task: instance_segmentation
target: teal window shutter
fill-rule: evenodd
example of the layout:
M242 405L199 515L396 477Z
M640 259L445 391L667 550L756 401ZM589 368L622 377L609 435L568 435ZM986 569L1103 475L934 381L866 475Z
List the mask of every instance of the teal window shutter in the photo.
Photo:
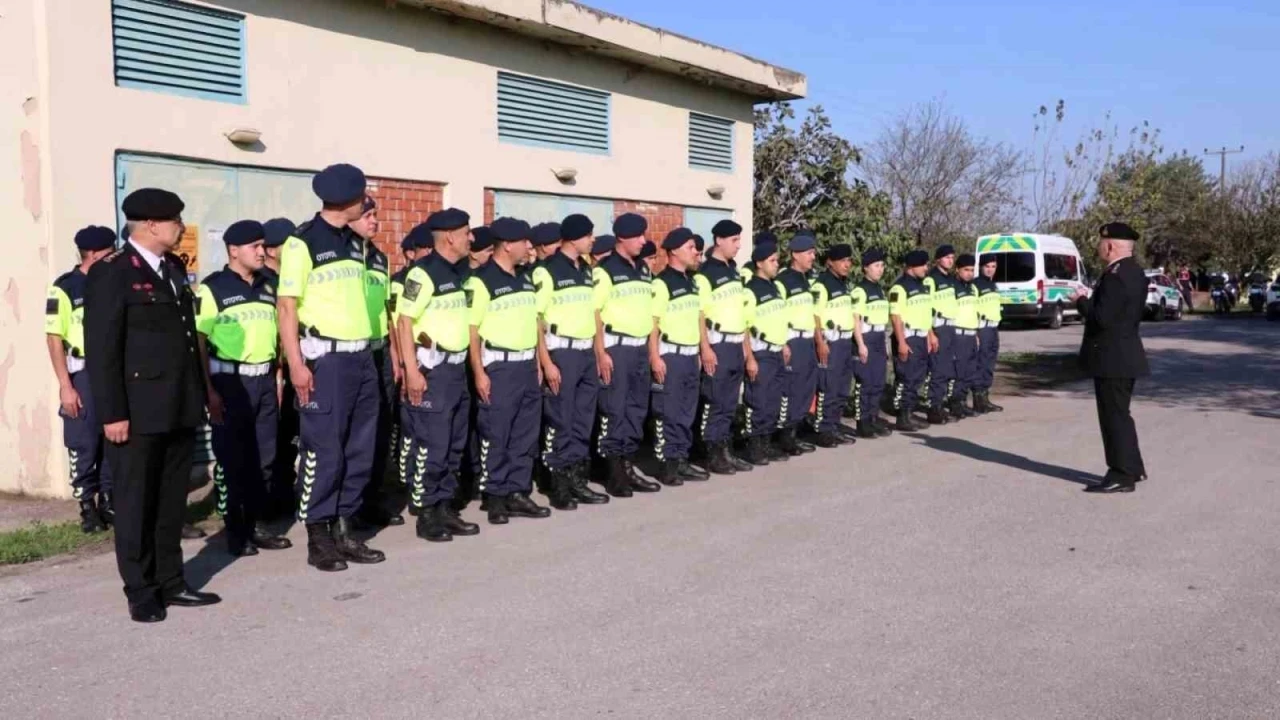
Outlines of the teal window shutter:
M244 16L165 0L111 0L115 82L120 87L154 90L209 99L242 103L246 101Z
M691 112L689 116L689 140L688 151L689 165L694 168L727 171L733 171L733 137L734 121L722 118Z
M607 92L499 71L497 81L497 121L499 138L505 141L578 151L608 153L610 149L610 124L611 96Z

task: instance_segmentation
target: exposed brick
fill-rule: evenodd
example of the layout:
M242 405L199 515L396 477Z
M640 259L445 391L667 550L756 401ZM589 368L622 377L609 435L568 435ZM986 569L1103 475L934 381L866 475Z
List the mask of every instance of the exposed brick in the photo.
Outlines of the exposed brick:
M495 208L495 192L491 189L485 189L484 194L484 221L485 225L491 224L494 220Z
M370 178L369 185L370 193L379 204L380 228L374 242L390 259L393 272L399 270L403 264L399 249L399 242L412 227L424 221L430 213L442 209L443 186L435 183L383 178Z

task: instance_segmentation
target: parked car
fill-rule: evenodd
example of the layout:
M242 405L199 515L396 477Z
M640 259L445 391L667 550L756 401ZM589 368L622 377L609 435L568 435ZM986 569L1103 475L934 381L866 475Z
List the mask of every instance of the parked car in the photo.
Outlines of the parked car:
M1280 276L1277 276L1274 282L1269 285L1266 298L1266 307L1267 319L1270 321L1280 320Z
M979 266L994 256L997 261L995 280L1000 292L1004 319L1008 321L1031 321L1053 329L1061 327L1065 320L1079 316L1075 305L1065 301L1072 293L1089 296L1092 284L1077 246L1070 238L1053 235L1015 233L983 236L977 239L977 262Z
M1147 318L1156 321L1167 319L1180 320L1183 315L1185 302L1182 294L1172 279L1159 270L1147 270L1148 288L1146 302Z

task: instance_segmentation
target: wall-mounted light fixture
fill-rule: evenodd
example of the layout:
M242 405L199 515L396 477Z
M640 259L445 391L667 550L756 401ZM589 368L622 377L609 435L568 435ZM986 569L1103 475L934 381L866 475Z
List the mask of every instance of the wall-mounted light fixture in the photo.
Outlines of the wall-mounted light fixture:
M561 168L552 168L552 172L559 181L563 183L569 183L575 180L578 173L577 168L567 167Z
M227 139L234 144L243 146L258 143L261 137L262 133L256 129L246 128L236 128L226 133Z
M710 197L717 200L721 199L725 192L725 187L722 185L712 185L707 188L707 192Z

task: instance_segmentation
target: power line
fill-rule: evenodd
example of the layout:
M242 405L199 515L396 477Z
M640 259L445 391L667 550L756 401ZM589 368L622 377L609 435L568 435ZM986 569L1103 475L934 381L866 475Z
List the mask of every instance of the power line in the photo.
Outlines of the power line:
M1225 198L1225 184L1226 156L1229 154L1243 153L1244 148L1243 144L1237 149L1229 149L1224 146L1218 150L1211 150L1204 148L1204 155L1219 155L1220 159L1220 192Z

